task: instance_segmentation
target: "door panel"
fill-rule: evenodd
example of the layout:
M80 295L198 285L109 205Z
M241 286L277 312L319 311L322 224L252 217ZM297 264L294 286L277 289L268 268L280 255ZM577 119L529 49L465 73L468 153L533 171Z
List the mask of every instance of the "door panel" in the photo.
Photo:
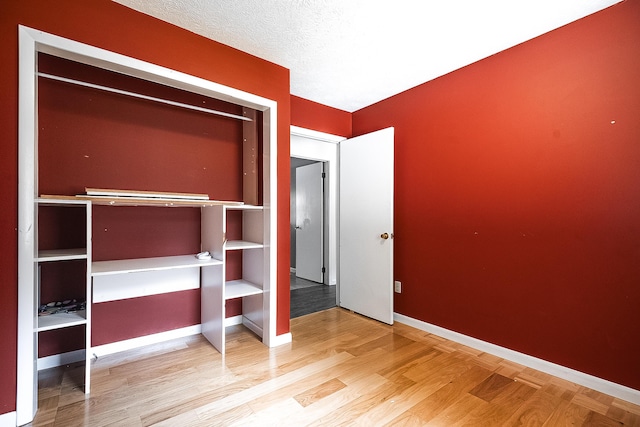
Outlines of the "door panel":
M344 141L340 143L339 238L339 290L341 306L385 323L393 324L393 224L394 202L394 128L390 128Z
M324 231L323 214L323 182L322 178L323 164L319 162L296 168L296 276L319 283L323 283L323 235Z

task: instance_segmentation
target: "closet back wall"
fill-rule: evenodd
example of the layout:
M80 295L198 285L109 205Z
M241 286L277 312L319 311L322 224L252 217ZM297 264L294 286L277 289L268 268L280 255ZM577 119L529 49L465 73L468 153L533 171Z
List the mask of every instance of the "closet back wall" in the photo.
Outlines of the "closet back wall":
M202 193L219 200L242 200L242 121L172 106L40 77L39 82L39 193L72 195L84 193L86 187L145 190L152 191ZM190 254L200 251L200 210L195 208L120 207L96 206L93 213L93 260L106 260ZM94 305L92 345L99 345L200 323L199 289ZM166 87L43 54L39 54L39 72L241 115L240 107L220 101ZM46 356L61 349L50 344L52 334L44 334L40 341L40 357ZM66 352L82 346L82 331L78 327L77 341L68 333Z
M242 121L199 112L48 79L40 77L39 82L39 192L47 194L76 194L84 192L85 187L148 190L172 192L206 193L213 199L226 200L242 200L241 166ZM115 88L241 115L240 107L209 98L49 56L40 53L38 69L42 72Z

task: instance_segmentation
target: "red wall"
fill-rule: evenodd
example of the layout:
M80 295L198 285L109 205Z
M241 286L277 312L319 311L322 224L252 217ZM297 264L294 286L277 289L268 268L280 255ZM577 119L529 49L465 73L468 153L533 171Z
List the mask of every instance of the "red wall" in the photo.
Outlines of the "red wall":
M3 53L3 60L0 65L0 91L3 95L0 101L0 195L3 202L0 206L0 239L3 255L0 259L0 298L3 302L3 312L0 325L4 345L0 347L0 376L2 383L0 390L0 414L15 410L17 299L17 123L18 50L17 25L21 24L191 74L277 101L278 111L278 270L277 334L289 332L289 227L289 130L290 118L289 71L283 68L134 11L107 0L95 0L91 2L80 0L67 0L53 3L34 0L3 1L0 7L0 49Z
M306 99L291 95L291 125L340 136L350 137L352 133L352 120L351 113L323 105Z
M395 295L396 312L640 390L640 111L640 1L628 1L361 110L353 114L354 136L393 125L396 131L395 214L395 278L403 283L403 293Z

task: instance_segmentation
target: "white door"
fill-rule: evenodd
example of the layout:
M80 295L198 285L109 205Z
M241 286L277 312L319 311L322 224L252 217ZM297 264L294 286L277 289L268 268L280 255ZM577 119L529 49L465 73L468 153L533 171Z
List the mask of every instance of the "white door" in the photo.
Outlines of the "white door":
M393 224L394 202L394 128L389 128L340 142L339 171L339 288L340 306L388 324L393 324Z
M324 231L323 216L323 164L319 162L296 168L296 257L295 264L297 277L321 283L323 282L323 235Z

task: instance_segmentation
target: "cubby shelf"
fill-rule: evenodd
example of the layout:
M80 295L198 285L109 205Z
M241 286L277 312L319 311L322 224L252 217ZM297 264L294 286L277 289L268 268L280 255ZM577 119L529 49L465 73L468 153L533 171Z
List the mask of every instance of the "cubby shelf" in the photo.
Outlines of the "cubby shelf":
M253 295L257 295L263 293L262 288L252 283L242 279L230 281L225 283L225 298L226 300L248 296Z
M228 250L235 250L256 249L263 248L264 246L263 244L254 242L239 240L230 240L226 242L225 249Z
M36 260L38 262L52 262L59 261L72 260L87 259L87 252L86 248L75 248L73 249L65 249L43 250L39 250L38 256Z
M75 312L61 313L57 313L45 316L38 316L38 332L42 332L57 329L80 325L87 324L86 314L86 310L80 310Z
M37 273L35 279L36 303L34 309L38 311L40 304L47 303L52 294L61 300L73 296L87 301L86 309L69 312L61 312L45 315L36 315L35 332L39 333L77 326L84 326L84 345L85 363L84 376L85 394L90 392L90 368L91 318L90 298L91 292L91 227L92 207L89 201L70 199L61 200L41 197L36 199L37 239L34 243L37 255L33 260L37 267ZM65 263L69 261L75 261L72 266L74 273L83 270L83 293L77 289L71 290L67 289L69 279L65 277L57 277L55 263ZM76 281L81 279L72 274L73 287L79 285ZM38 249L41 244L48 249ZM66 270L62 270L64 275L70 273ZM48 301L41 300L45 294Z

